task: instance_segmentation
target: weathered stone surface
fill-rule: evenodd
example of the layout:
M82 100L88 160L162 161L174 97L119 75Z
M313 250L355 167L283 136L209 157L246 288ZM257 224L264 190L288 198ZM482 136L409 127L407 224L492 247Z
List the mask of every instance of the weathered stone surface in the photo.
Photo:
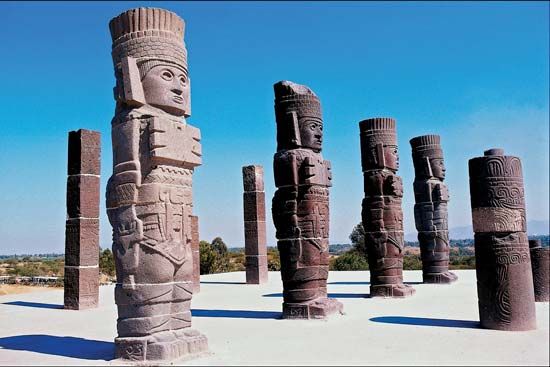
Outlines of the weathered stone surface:
M406 297L415 294L414 288L403 283L403 248L404 248L402 203L403 189L401 177L396 175L399 165L395 120L390 118L372 118L359 122L360 133L361 155L362 168L364 176L364 188L365 196L362 203L362 221L365 232L365 240L371 277L370 297Z
M82 175L70 175L67 180L67 216L70 218L77 218L81 217L86 218L99 218L99 202L100 180L100 176Z
M251 222L258 221L265 222L265 192L254 191L252 192L243 192L244 214L244 222Z
M266 237L265 206L265 198L263 172L263 167L258 165L251 165L242 167L244 192L243 196L244 226L245 233L246 277L247 284L259 284L266 283L268 279Z
M198 227L193 225L192 212L192 177L194 168L201 164L200 130L187 123L186 118L190 116L190 84L187 65L187 53L183 41L185 22L174 13L162 9L139 8L126 11L111 20L109 24L113 43L112 54L116 77L115 96L117 103L112 125L113 159L114 170L107 187L107 213L113 228L113 252L115 257L117 276L115 295L118 311L116 347L116 356L123 359L147 361L172 360L183 356L190 357L207 350L207 338L192 329L190 307L193 290L196 286L196 267L193 260L193 240L197 238Z
M94 308L98 306L99 288L99 266L90 266L92 267L65 266L64 285L64 308L76 310Z
M243 184L245 192L255 192L253 191L264 192L264 171L262 166L258 165L250 165L242 167L243 175Z
M533 276L535 301L538 302L548 302L550 299L550 248L541 246L541 240L529 240L530 253Z
M197 293L200 292L200 250L199 227L199 220L198 216L191 216L191 241L193 264L193 293Z
M99 243L99 219L70 219L66 221L65 244L65 265L72 266L91 266L98 265Z
M66 309L84 309L98 306L99 284L99 228L100 154L100 132L81 129L69 132L68 139L68 170L66 204L67 210L67 216L65 236L65 261L64 292L64 305Z
M68 157L68 176L81 174L100 176L100 163L101 137L99 132L83 129L69 132Z
M425 135L416 137L410 140L412 151L413 162L415 169L415 180L413 185L415 197L415 204L414 209L416 229L417 229L423 267L423 283L430 283L447 284L455 281L459 278L453 273L449 271L449 255L450 249L449 242L447 204L449 200L449 195L447 187L444 183L445 173L445 168L439 135Z
M536 320L533 284L528 241L525 231L525 211L523 181L521 162L518 157L504 155L503 149L492 149L485 151L484 157L477 157L469 160L470 191L475 244L476 268L480 321L482 327L501 330L530 330L536 328Z
M262 284L268 282L268 263L266 255L245 255L246 276L246 280L247 284Z
M272 211L281 263L281 273L283 284L283 318L323 318L333 313L342 312L344 306L335 299L328 298L326 287L328 274L329 202L329 189L332 179L330 162L323 159L321 153L322 147L323 125L320 102L318 98L308 87L287 81L282 81L274 84L275 98L275 111L277 126L277 152L274 157L274 173L276 190L272 203Z

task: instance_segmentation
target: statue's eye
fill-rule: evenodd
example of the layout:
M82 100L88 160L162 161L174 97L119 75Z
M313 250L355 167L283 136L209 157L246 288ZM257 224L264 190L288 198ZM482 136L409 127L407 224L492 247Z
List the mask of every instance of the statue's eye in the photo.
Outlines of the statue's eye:
M180 77L180 81L182 85L185 85L186 83L187 82L185 77Z
M166 80L168 81L172 80L173 76L172 72L171 72L168 70L163 70L161 74L161 77Z

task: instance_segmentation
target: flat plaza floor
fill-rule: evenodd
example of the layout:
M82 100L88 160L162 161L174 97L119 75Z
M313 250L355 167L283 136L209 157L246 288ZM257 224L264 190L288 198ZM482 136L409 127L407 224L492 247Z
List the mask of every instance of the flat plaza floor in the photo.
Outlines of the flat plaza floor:
M549 303L536 303L538 330L523 332L503 332L479 328L478 319L475 270L456 271L460 280L452 285L441 286L421 284L421 271L405 271L405 281L417 289L416 295L406 299L374 299L365 297L369 292L369 272L330 272L328 287L329 295L343 302L345 315L337 315L328 320L281 320L282 286L279 272L270 272L268 285L246 285L244 272L229 273L201 276L201 292L192 298L193 327L208 336L211 354L195 360L175 362L175 365L417 365L549 365ZM114 339L116 335L116 310L113 286L101 286L98 309L79 311L62 310L63 290L0 296L0 365L113 365Z

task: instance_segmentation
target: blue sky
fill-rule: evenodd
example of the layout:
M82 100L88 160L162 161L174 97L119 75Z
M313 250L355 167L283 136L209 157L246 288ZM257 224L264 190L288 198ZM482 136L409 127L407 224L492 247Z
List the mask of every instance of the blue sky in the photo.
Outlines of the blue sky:
M4 36L1 45L2 93L0 183L0 201L4 214L0 222L1 254L49 252L64 252L67 131L85 128L102 132L102 160L101 247L110 247L111 228L105 214L104 190L112 169L110 123L114 110L112 91L114 81L108 20L130 7L155 6L174 11L186 20L186 40L192 84L192 116L188 121L202 130L203 165L196 170L194 181L195 212L200 218L200 237L206 241L220 235L230 247L243 247L242 190L241 166L260 163L265 168L268 244L275 245L269 205L274 192L272 158L276 148L272 84L284 79L310 86L321 99L325 124L324 157L332 161L334 179L331 194L331 243L347 242L353 226L359 222L363 192L359 148L358 121L369 117L386 116L397 119L401 167L399 172L405 185L403 208L406 233L414 233L412 182L414 178L409 139L427 133L440 133L447 164L447 181L451 195L449 218L451 227L471 225L467 160L492 147L500 147L523 160L528 220L548 220L549 214L549 4L545 2L424 2L74 2L30 3L1 2Z

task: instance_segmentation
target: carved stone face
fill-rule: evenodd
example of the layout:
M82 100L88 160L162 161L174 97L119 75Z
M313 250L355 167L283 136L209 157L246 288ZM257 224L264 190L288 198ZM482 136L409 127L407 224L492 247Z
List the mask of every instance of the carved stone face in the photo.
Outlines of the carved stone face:
M161 109L168 113L179 116L184 114L189 96L189 86L187 74L177 67L168 65L156 65L143 78L142 83L145 99L148 104Z
M430 163L433 176L442 180L445 178L445 174L446 170L443 158L432 158L431 160L430 158Z
M399 169L399 161L398 150L396 145L384 145L383 151L384 156L385 166L386 167L391 170L396 171Z
M301 143L302 147L311 149L318 152L322 150L323 127L322 120L310 117L305 117L299 121Z

